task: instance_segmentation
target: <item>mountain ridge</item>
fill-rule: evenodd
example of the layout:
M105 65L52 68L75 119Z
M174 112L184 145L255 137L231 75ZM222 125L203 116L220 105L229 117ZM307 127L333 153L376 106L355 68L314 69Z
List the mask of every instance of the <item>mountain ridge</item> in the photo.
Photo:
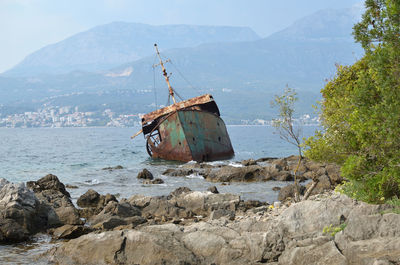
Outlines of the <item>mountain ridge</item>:
M247 27L213 26L181 25L169 25L155 26L138 23L116 22L94 27L86 31L75 34L63 40L53 44L48 45L32 53L13 68L3 73L3 75L10 76L32 76L44 73L57 74L63 74L68 72L77 70L90 71L103 71L121 64L136 60L153 53L152 45L158 41L163 49L195 46L207 42L235 41L246 40L254 40L260 38L253 30Z

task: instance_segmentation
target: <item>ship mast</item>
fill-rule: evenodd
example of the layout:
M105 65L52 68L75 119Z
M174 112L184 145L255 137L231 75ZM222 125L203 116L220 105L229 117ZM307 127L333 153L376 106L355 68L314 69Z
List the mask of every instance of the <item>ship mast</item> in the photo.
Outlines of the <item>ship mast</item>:
M156 51L156 52L158 56L160 61L159 66L160 64L162 68L163 76L164 76L169 89L169 93L172 98L174 105L176 102L174 94L174 91L171 85L170 84L168 75L165 68L161 57L158 49L157 44L154 44Z

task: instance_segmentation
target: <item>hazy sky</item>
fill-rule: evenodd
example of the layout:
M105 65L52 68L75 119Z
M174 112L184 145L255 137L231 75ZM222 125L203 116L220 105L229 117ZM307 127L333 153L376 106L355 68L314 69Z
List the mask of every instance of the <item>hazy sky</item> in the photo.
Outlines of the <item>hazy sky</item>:
M0 72L7 70L19 62L28 54L46 45L57 42L77 33L98 25L116 21L137 22L156 25L171 24L224 25L241 26L248 26L264 37L289 25L295 20L321 9L350 7L355 4L362 4L362 0L225 0L91 0L0 0Z

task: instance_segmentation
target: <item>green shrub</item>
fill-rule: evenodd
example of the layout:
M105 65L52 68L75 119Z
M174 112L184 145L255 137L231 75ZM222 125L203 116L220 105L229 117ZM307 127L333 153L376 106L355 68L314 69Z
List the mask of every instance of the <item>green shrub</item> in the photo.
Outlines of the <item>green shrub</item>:
M361 22L354 27L354 33L356 40L362 44L366 52L364 57L351 66L338 66L336 76L321 90L323 99L320 103L321 121L323 129L314 136L307 139L305 143L308 148L304 155L313 160L338 163L341 167L341 174L350 182L343 186L343 191L353 197L369 202L381 203L393 197L400 197L400 29L400 0L366 0L366 11Z

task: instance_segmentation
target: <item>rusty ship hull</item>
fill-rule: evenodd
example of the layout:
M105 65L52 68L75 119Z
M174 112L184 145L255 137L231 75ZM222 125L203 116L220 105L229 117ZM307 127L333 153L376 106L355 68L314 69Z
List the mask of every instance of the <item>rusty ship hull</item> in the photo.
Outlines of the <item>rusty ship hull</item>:
M196 161L212 161L232 158L234 151L224 122L220 117L219 110L211 95L207 94L202 96L183 101L145 115L142 119L143 132L147 141L146 145L149 155L154 158L159 158L169 160L176 160L185 162L193 160Z

